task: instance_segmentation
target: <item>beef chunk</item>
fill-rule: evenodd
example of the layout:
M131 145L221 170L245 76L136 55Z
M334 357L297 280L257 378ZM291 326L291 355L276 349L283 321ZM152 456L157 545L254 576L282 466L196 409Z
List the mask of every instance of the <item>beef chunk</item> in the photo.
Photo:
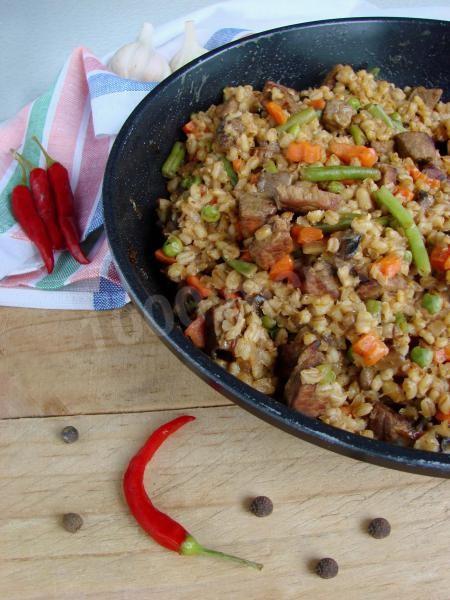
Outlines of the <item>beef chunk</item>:
M322 117L322 122L326 130L333 132L336 131L343 131L350 125L352 118L356 113L355 109L344 101L335 99L327 101Z
M258 191L267 195L275 198L277 191L277 186L281 185L288 186L291 182L292 176L289 172L283 171L281 172L273 173L263 172L260 177L257 186Z
M343 232L338 232L336 235L340 241L340 245L337 254L338 257L342 259L348 259L354 256L358 250L362 237L363 236L351 230Z
M326 210L333 210L337 209L341 200L340 195L319 189L318 186L310 182L300 182L294 185L279 185L276 187L277 193L277 202L281 208L291 209L295 212L306 213L311 210L319 209Z
M317 394L317 385L307 384L302 384L301 382L300 373L294 372L285 387L284 396L288 406L299 412L311 417L317 417L324 412L327 405L327 400Z
M390 165L382 163L376 166L381 171L382 175L380 184L383 185L396 184L398 175L398 172L396 168Z
M419 96L429 108L434 109L443 94L443 90L439 88L432 88L428 89L422 86L420 86L411 90L409 98L413 99L415 96Z
M376 280L370 279L362 283L357 287L357 292L359 296L362 300L373 299L379 298L382 295L383 289L382 287Z
M264 270L269 270L280 258L293 251L293 243L290 234L290 230L288 221L279 217L273 217L271 221L272 232L269 236L261 240L254 240L249 247L250 254L255 262Z
M371 144L372 147L377 153L380 156L386 155L394 151L394 140L390 139L392 140L380 141L372 141Z
M219 124L216 131L215 141L217 146L217 149L222 152L226 152L230 148L235 145L238 137L244 130L244 126L242 122L238 117L230 120L222 119Z
M297 367L301 370L311 368L322 364L325 360L323 353L319 351L320 344L320 340L316 340L306 347L302 339L307 330L299 332L293 340L282 345L278 349L278 369L281 376L289 376L293 369Z
M375 437L380 440L386 441L402 445L408 445L412 438L412 426L408 419L397 413L382 402L377 402L369 415L368 426L374 433Z
M235 98L231 98L222 104L217 107L216 112L217 115L222 118L238 111L239 106L237 101Z
M299 103L299 99L297 91L292 88L287 87L281 84L276 83L272 81L267 81L264 86L263 90L263 94L268 100L272 100L272 91L275 87L281 92L282 96L281 100L276 101L280 103L282 107L287 109L290 113L294 113L298 111Z
M433 165L427 165L422 169L422 173L433 179L435 179L441 181L446 181L447 177L445 173L440 169L437 167Z
M255 149L255 153L262 159L270 159L276 154L280 153L280 147L277 141L273 141L269 142L265 141L263 142L259 142L259 145Z
M268 218L276 213L276 205L271 199L261 194L253 193L244 193L239 199L239 212L241 231L244 238L250 237L254 232L266 222Z
M223 302L209 309L205 314L205 327L206 341L205 348L206 352L214 357L226 354L231 356L234 355L234 351L237 339L241 334L245 326L245 320L242 313L242 300L230 299ZM223 323L228 321L231 322L233 326L239 323L240 327L236 332L236 337L233 339L229 339L229 330L224 331Z
M338 72L343 66L342 64L338 64L334 66L333 66L331 70L328 72L323 81L323 85L328 87L331 89L335 86L336 82L336 77Z
M395 138L395 145L399 156L403 158L410 157L416 162L425 161L433 161L436 157L436 149L432 138L424 132L404 132L396 135Z
M340 294L338 281L334 275L332 266L327 262L323 260L319 260L312 266L308 266L303 269L304 283L303 288L305 293L313 295L317 295L330 294L334 299L338 298Z

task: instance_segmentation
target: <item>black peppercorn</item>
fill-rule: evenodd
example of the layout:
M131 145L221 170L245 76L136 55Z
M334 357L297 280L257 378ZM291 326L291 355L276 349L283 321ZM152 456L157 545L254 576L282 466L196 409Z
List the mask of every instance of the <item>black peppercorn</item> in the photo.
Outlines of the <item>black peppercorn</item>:
M62 522L64 529L72 533L76 532L82 527L83 523L83 519L79 514L75 513L67 513L63 515Z
M250 505L250 511L255 515L259 517L264 517L270 515L273 511L273 503L268 497L264 496L258 496L253 499Z
M78 441L79 435L78 431L75 427L71 426L67 426L62 429L61 433L61 437L64 442L68 444Z
M328 558L323 558L319 560L315 568L315 570L318 576L324 579L330 579L335 577L338 573L339 568L337 562L332 558L326 557Z
M382 539L387 537L390 535L391 529L390 523L384 518L374 518L370 523L368 527L368 531L370 535L376 539Z

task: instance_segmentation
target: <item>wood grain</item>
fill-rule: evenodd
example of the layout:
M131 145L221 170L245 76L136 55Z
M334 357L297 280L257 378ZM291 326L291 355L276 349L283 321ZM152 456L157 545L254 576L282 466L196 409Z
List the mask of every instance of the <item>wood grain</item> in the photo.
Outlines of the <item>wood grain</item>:
M156 504L179 520L204 543L266 564L261 573L223 562L199 557L180 557L159 547L137 527L125 508L121 494L121 477L128 459L156 426L177 415L177 411L6 420L0 421L0 597L10 600L88 599L103 600L215 598L249 599L380 600L449 600L450 573L448 567L448 481L399 473L347 459L295 439L233 406L193 410L198 419L178 432L162 447L147 473L146 485ZM340 574L332 581L321 580L310 570L314 560L331 555L340 563ZM246 510L249 497L262 493L271 497L276 508L270 518L258 519ZM384 515L393 524L391 537L376 541L365 533L367 518ZM75 535L61 529L60 515L70 510L82 514L86 525ZM59 439L60 429L70 423L80 430L80 441L68 446Z
M131 304L121 310L99 313L82 311L34 310L0 308L0 418L149 410L230 404L226 399L200 380L171 353L148 327L139 313Z

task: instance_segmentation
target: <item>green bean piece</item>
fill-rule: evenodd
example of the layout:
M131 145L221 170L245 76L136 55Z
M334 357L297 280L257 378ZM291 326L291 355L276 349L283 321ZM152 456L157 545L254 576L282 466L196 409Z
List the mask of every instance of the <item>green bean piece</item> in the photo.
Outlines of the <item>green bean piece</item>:
M400 116L398 112L395 112L390 115L390 117L395 127L396 131L401 132L403 132L407 130L404 126Z
M276 173L278 172L278 168L274 161L271 159L269 159L266 163L264 167L264 170L269 173Z
M235 172L231 163L226 157L222 157L222 161L226 172L229 177L233 187L238 183L238 176L236 172Z
M391 118L387 114L382 106L377 104L369 104L366 109L374 118L382 120L388 127L392 129L396 129L395 125Z
M356 213L342 213L338 222L334 224L323 223L315 224L315 227L319 228L325 233L331 233L344 230L350 228L352 222L354 218L361 216L360 214Z
M409 331L409 326L406 319L405 315L400 312L395 314L395 322L396 324L403 333L408 333Z
M277 129L279 131L287 131L295 125L301 126L308 123L317 117L316 112L311 106L310 108L304 109L293 115L283 124L278 126Z
M410 352L410 356L411 360L417 364L422 368L426 368L432 363L433 357L433 352L431 349L419 346L415 346Z
M429 258L422 235L416 225L412 215L390 191L387 187L383 186L373 194L378 203L384 207L392 214L399 224L404 230L405 235L408 241L413 261L420 275L428 275L431 271L431 267Z
M373 299L368 299L366 302L366 308L368 312L374 316L380 316L381 312L381 301Z
M169 257L176 257L183 249L183 244L179 238L175 236L170 236L163 245L162 250L165 255Z
M333 383L336 379L336 374L332 368L331 365L327 364L322 364L317 367L318 370L321 374L320 384L329 384Z
M438 294L425 293L422 299L422 306L428 313L433 315L439 313L442 307L443 303L441 296L437 295Z
M296 124L293 124L287 131L287 133L291 134L295 139L300 131L300 125Z
M188 176L182 179L181 184L181 186L185 189L190 189L191 186L195 184L200 184L201 182L201 177L197 175L195 176Z
M277 324L276 320L267 315L263 315L262 319L261 317L261 322L264 328L268 330L271 330L277 326Z
M345 185L340 182L336 181L331 181L327 186L327 190L333 193L339 194L345 191Z
M347 166L337 165L339 166L321 167L306 167L301 171L303 180L316 182L355 179L364 179L368 178L376 181L381 178L381 174L379 170L374 168L370 168L353 166Z
M204 221L209 223L213 223L217 222L220 218L220 212L217 206L212 204L208 204L203 206L201 210L201 217Z
M257 269L257 265L249 262L238 259L227 259L227 264L236 271L246 277L251 277L256 273Z
M367 142L367 139L364 133L360 127L356 124L352 124L349 129L350 133L351 134L356 145L364 146Z
M361 107L361 103L359 99L356 97L352 96L347 99L347 103L356 111L358 111Z
M377 78L381 70L380 67L373 67L368 70L369 74L370 73L375 77L373 78Z
M183 143L177 140L174 144L167 158L162 167L162 175L167 178L171 178L175 176L179 168L183 162L185 157L185 147Z

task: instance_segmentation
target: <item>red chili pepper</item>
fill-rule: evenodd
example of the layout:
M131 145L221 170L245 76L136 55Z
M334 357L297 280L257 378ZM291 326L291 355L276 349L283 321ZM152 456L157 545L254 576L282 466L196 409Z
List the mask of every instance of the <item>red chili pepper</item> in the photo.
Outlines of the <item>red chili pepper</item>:
M11 203L12 211L16 219L28 237L36 246L45 264L48 273L52 273L54 266L54 261L52 245L51 241L47 233L45 226L37 212L30 189L26 186L26 172L24 166L21 164L22 174L22 184L17 185L13 190Z
M163 442L172 434L187 423L196 418L192 416L180 416L160 427L152 433L146 443L131 460L124 476L123 483L124 495L131 512L140 526L159 544L183 555L209 555L216 556L237 562L261 570L263 565L257 563L205 548L196 541L183 526L164 513L158 510L152 503L145 490L143 480L146 466Z
M59 250L64 247L64 239L58 224L57 219L55 205L46 170L35 166L17 152L12 151L17 161L30 170L29 180L34 202L38 213L45 225L54 249Z
M80 246L79 235L75 221L74 206L74 197L70 185L69 175L67 169L60 163L50 157L37 138L33 136L33 140L38 144L46 159L48 176L55 200L59 225L69 251L72 256L81 264L88 264L90 261L84 254Z

